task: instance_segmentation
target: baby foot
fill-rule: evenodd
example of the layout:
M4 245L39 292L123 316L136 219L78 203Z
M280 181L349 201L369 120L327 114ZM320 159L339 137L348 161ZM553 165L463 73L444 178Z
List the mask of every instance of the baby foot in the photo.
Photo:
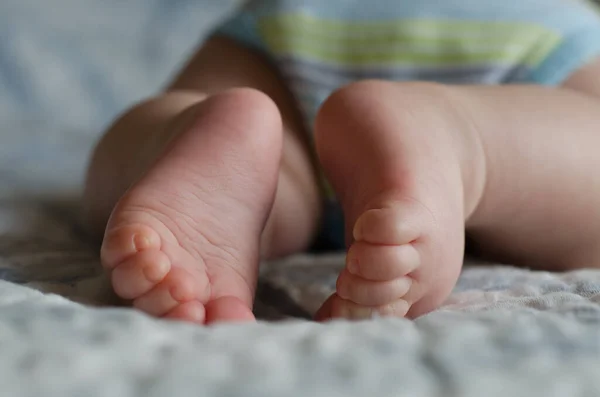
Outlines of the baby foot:
M254 318L251 310L258 269L260 237L274 198L281 148L281 122L275 105L263 95L249 90L236 90L212 97L186 111L174 122L171 142L146 173L121 199L113 211L106 230L101 252L102 264L110 271L113 288L120 297L133 301L133 306L150 314L202 323L225 320L250 320Z
M367 81L351 85L336 92L322 106L316 121L316 143L320 159L344 211L347 227L346 236L350 244L344 269L338 277L335 293L323 305L316 315L317 319L336 318L368 318L376 315L416 317L437 308L449 295L459 276L463 260L464 242L465 208L471 209L473 205L465 200L462 155L477 157L461 146L461 135L453 133L456 126L443 119L448 109L444 97L430 85L400 85L396 83ZM469 130L458 125L457 131Z
M347 253L345 269L339 275L336 286L336 292L327 304L328 317L338 317L354 319L368 318L374 316L418 316L436 307L447 295L454 285L461 265L461 252L462 247L455 237L444 241L444 235L431 211L415 200L389 198L381 200L359 215L352 231L353 241ZM457 230L457 236L461 236L463 225L447 225Z

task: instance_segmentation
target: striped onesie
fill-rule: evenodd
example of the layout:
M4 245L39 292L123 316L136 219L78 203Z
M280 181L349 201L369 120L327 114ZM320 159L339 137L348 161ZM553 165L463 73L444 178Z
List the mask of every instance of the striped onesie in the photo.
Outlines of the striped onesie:
M311 126L319 106L335 89L352 82L365 79L383 79L393 81L428 81L452 84L524 84L558 85L587 62L600 55L600 15L592 3L584 0L262 0L249 1L243 9L219 27L217 33L228 36L265 54L276 65L302 110L307 126ZM333 238L337 245L344 246L340 231Z

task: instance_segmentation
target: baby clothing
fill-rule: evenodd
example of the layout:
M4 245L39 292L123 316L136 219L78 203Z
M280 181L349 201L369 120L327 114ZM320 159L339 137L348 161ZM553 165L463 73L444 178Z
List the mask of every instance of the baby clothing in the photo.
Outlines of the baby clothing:
M252 0L216 31L265 54L279 70L303 112L307 126L311 127L319 106L335 89L355 81L367 79L383 79L393 81L426 81L450 84L526 84L557 85L582 66L600 55L600 14L592 3L584 0L260 0ZM326 212L326 217L334 217L334 225L323 230L338 248L343 247L343 232L339 207Z

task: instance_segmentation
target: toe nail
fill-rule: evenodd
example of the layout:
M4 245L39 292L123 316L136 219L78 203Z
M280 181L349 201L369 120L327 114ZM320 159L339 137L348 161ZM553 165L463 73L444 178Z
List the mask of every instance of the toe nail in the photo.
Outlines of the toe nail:
M353 237L355 241L361 241L363 237L362 216L356 221L354 228L353 229Z
M149 248L151 245L150 237L149 239L147 236L136 234L133 238L133 244L136 251L139 252Z

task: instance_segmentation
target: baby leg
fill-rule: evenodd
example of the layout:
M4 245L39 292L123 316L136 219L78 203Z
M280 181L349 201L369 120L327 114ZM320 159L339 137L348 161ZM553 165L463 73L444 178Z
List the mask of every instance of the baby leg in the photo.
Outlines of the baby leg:
M530 267L558 271L584 267L600 267L600 212L598 208L600 201L600 157L597 152L600 144L600 62L596 62L576 73L559 89L528 86L502 87L466 87L457 91L464 110L481 136L486 152L486 180L485 193L477 208L467 220L467 229L483 252L497 259Z
M299 136L300 128L286 92L267 66L256 56L226 40L215 39L208 44L166 93L135 108L116 122L97 147L89 171L86 192L87 213L90 224L104 234L101 253L103 265L110 271L114 290L123 298L132 300L134 306L150 314L199 322L253 319L251 311L259 257L274 257L303 249L311 240L318 214L318 196L311 163ZM267 92L268 96L255 89L233 88L239 86L253 87Z
M449 294L459 273L464 243L463 226L467 228L484 251L496 257L527 266L560 270L578 267L600 267L600 210L600 179L596 174L600 161L597 150L600 145L600 97L562 88L556 89L531 86L489 87L447 87L425 84L364 82L339 90L323 107L317 121L317 140L320 157L342 204L346 216L349 247L346 269L339 275L337 291L320 310L320 316L365 317L373 313L418 316L437 307Z

